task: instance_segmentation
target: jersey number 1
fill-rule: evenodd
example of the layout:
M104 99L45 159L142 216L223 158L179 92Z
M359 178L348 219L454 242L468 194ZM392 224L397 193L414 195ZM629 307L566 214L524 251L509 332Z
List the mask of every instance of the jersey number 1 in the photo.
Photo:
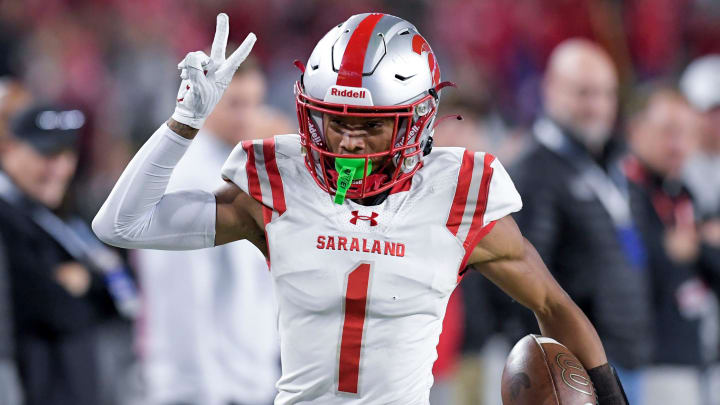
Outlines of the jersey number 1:
M371 265L363 262L348 274L347 287L345 296L344 321L340 346L338 378L338 391L357 394L358 390L359 369L367 299Z

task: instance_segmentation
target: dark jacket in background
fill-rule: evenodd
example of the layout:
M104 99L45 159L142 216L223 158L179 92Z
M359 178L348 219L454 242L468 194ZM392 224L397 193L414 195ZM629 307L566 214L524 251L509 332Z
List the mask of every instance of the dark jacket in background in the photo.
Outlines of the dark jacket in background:
M465 311L464 328L464 334L462 346L462 351L468 353L476 353L481 351L489 338L496 334L501 334L510 342L516 342L530 332L529 328L536 329L537 323L534 317L526 311L522 305L514 300L484 276L475 270L469 270L464 276L459 286L462 290ZM526 320L523 315L529 315ZM516 316L519 312L522 316Z
M0 360L14 358L14 344L12 311L9 279L8 264L6 259L5 250L2 239L0 237Z
M74 297L54 280L53 271L60 263L75 261L55 240L32 220L30 215L34 210L43 208L16 192L11 200L0 198L0 236L3 240L9 270L17 352L16 357L24 388L27 405L98 405L94 327L104 311L109 311L112 304L99 278L94 275L90 291L83 297Z
M653 363L700 366L703 362L700 332L700 314L691 314L687 311L681 311L679 297L682 287L686 288L685 294L709 294L704 288L705 280L712 280L720 270L720 263L709 246L702 246L697 260L687 263L678 263L671 259L665 251L664 240L666 231L675 226L674 210L692 209L693 204L692 197L687 188L679 182L665 181L659 176L654 174L633 157L625 162L625 171L632 184L633 199L637 200L636 220L648 252L648 265L652 281L653 303L655 310L655 336L656 348L653 358Z
M523 234L536 248L553 275L591 320L599 333L609 358L615 363L628 369L645 365L651 358L651 311L648 276L644 268L633 264L621 242L613 220L604 206L580 178L581 170L573 159L581 162L599 164L605 171L617 161L611 145L607 149L607 153L598 162L573 138L553 124L557 141L563 143L566 153L560 153L537 141L510 172L524 203L523 209L514 216Z

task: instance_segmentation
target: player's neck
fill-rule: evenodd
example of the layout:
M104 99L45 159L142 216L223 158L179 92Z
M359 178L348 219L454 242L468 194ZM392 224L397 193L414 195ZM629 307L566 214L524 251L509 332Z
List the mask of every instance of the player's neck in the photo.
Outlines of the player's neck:
M358 204L365 206L374 206L382 204L385 201L389 194L389 189L379 194L372 196L360 199L353 199L352 201Z

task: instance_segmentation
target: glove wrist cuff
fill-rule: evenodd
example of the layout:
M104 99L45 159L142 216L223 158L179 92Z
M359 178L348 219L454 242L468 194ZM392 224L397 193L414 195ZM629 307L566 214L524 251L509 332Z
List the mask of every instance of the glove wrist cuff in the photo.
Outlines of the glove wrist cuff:
M627 405L628 403L624 390L615 370L610 364L606 364L587 370L589 376L597 393L599 405Z
M204 118L193 118L183 115L176 110L172 115L172 119L178 122L199 130L202 126L205 120Z

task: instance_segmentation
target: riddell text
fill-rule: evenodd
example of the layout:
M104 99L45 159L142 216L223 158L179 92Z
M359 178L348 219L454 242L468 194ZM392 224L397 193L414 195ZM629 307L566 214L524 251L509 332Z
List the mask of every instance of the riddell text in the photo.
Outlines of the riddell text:
M346 97L355 98L365 98L365 94L366 92L364 90L360 91L355 91L347 89L343 90L339 90L335 88L331 88L331 95L334 96Z
M337 250L352 251L370 253L400 257L404 257L405 251L405 245L401 243L375 240L370 240L363 238L348 238L340 236L327 236L321 235L317 237L317 243L316 248L326 250Z

